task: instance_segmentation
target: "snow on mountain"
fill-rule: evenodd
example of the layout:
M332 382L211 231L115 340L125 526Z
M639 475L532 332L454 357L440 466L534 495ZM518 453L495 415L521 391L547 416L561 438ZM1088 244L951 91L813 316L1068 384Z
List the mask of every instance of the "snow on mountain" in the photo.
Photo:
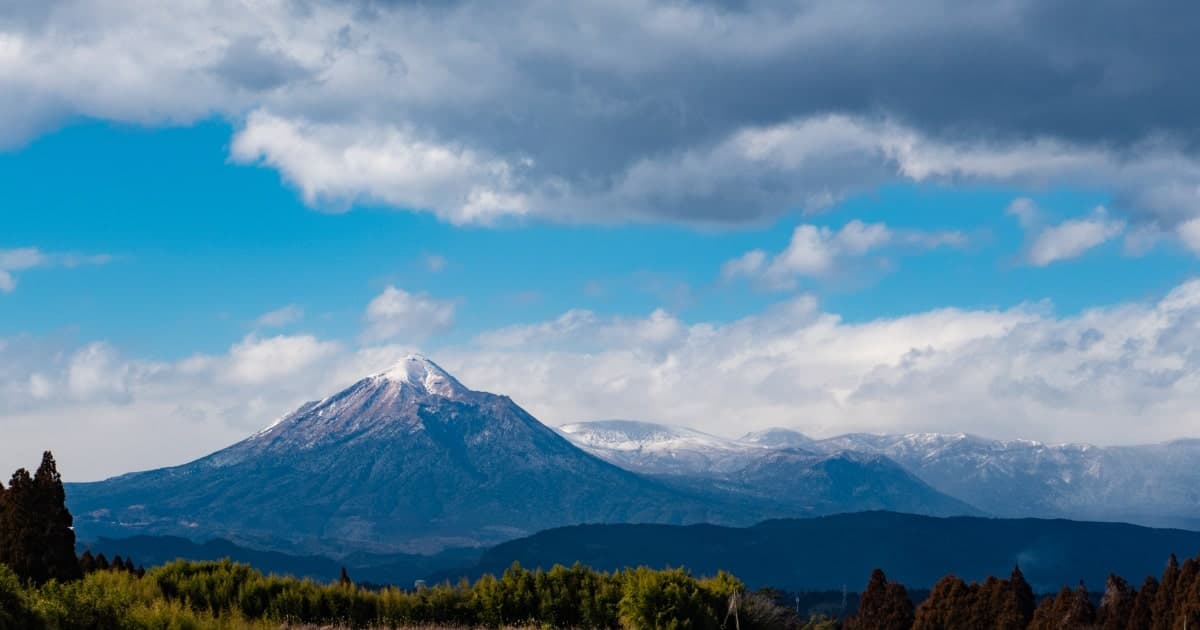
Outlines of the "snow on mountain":
M714 489L746 499L778 505L785 511L828 513L879 509L939 515L972 514L978 511L964 502L942 494L882 454L841 452L825 453L791 446L812 442L801 434L781 428L750 435L740 440L726 439L683 427L624 420L609 420L568 424L558 430L579 447L610 463L696 491Z
M1000 516L1044 516L1127 521L1146 525L1192 527L1200 526L1200 466L1200 440L1183 440L1153 445L1102 447L1086 444L1050 444L1029 440L995 440L967 434L918 433L901 435L849 434L815 442L811 447L826 452L849 450L886 455L937 489Z
M884 457L938 491L997 516L1033 516L1126 521L1145 525L1200 528L1200 441L1184 440L1155 445L1101 447L1085 444L1047 444L1030 440L996 440L968 434L913 433L896 435L856 433L816 440L790 429L772 429L748 434L736 440L711 436L684 428L642 423L606 421L574 424L559 431L587 451L623 467L657 475L691 476L725 485L749 484L784 491L771 477L804 474L796 471L798 456L773 457L774 451L789 450L815 457L802 465L811 467L824 458L852 454Z
M626 420L605 420L562 425L557 430L577 446L600 458L627 469L649 474L692 474L700 470L727 472L742 467L751 455L761 452L764 447L719 437L684 427Z
M748 433L739 439L740 442L771 448L809 448L815 440L795 430L780 428L771 428L765 430Z
M584 452L504 396L470 390L428 359L413 355L326 398L305 404L269 427L232 446L182 466L130 474L100 482L68 485L68 500L82 536L177 535L195 539L217 537L260 548L337 554L346 550L430 551L446 547L488 544L551 527L588 522L747 523L779 513L747 510L713 497L679 491L610 464Z

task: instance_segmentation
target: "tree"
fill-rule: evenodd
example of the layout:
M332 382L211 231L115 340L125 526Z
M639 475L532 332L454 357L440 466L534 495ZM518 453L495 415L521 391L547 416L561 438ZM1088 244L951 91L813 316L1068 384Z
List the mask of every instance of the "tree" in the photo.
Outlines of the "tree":
M96 570L96 561L90 550L85 550L79 560L81 572L84 574L90 573Z
M353 585L353 583L348 575L346 568L343 565L340 572L339 585L348 587Z
M1147 576L1141 588L1137 592L1127 625L1128 630L1151 630L1153 623L1153 612L1159 585L1157 579L1151 576Z
M1179 581L1180 569L1176 555L1171 553L1157 592L1152 613L1153 619L1151 629L1156 630L1171 630L1174 614L1174 591Z
M909 630L914 624L914 608L903 585L889 582L881 569L875 568L860 599L858 614L847 622L846 628L856 630Z
M1123 630L1129 626L1137 595L1124 579L1114 574L1109 574L1106 584L1106 589L1097 614L1097 621L1100 626L1101 630Z
M97 555L95 559L96 565L96 570L106 571L110 569L110 565L108 560L102 552Z
M82 575L75 552L75 535L73 529L73 518L66 506L65 490L52 453L46 450L33 479L36 490L36 505L40 529L37 543L40 547L39 562L46 578L64 581L78 579Z

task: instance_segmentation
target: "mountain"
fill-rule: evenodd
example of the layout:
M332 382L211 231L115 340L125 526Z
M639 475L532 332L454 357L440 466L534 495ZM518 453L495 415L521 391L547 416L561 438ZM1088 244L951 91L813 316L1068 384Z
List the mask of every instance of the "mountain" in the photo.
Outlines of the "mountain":
M451 547L478 546L525 535L548 527L589 522L750 523L764 514L642 477L587 454L530 415L507 397L468 389L427 358L412 356L329 397L307 404L244 441L185 465L125 475L100 482L67 485L68 502L80 535L88 539L137 535L174 535L192 539L225 538L237 544L283 551L340 555L354 550L425 552Z
M554 529L492 547L471 570L443 572L444 579L498 573L515 561L530 568L578 562L607 571L633 566L686 567L698 574L711 575L726 569L754 588L769 586L792 591L861 588L875 566L883 569L889 578L913 588L928 588L948 572L968 580L1007 575L1018 564L1037 592L1051 592L1084 579L1092 589L1101 589L1108 572L1115 572L1137 585L1145 575L1159 575L1169 554L1192 557L1200 550L1200 532L1147 528L1127 524L1057 520L960 517L940 518L884 512L864 512L803 519L772 520L750 527L631 525L589 525Z
M562 425L557 429L578 447L623 468L641 473L663 475L690 475L698 471L728 472L743 467L755 457L765 453L765 449L756 445L722 438L683 427L627 420L606 420Z
M1004 516L1037 516L1126 521L1155 526L1200 528L1200 466L1200 440L1183 440L1153 445L1100 447L1084 444L1048 444L1027 440L994 440L966 434L925 434L899 435L851 434L815 442L812 447L823 452L850 450L887 456L942 492L967 501L992 514Z
M775 505L779 514L804 515L884 509L934 515L979 514L969 503L946 496L883 455L872 453L838 452L824 453L790 446L803 442L787 430L752 435L740 440L732 440L681 427L624 420L611 420L570 424L559 427L560 433L593 455L627 469L694 492L717 491L757 504Z
M1200 529L1200 466L1200 440L1182 440L1156 445L1101 447L1084 444L1049 444L1028 440L994 440L966 434L921 433L897 435L854 433L818 440L788 429L771 429L732 439L711 436L689 429L644 423L579 423L559 428L564 434L582 448L617 465L648 474L682 476L764 488L770 486L771 462L791 462L806 453L815 458L885 458L934 489L995 516L1127 521L1145 525ZM918 505L877 505L873 507L934 514ZM802 455L764 456L764 452L791 451ZM780 470L777 476L785 480L789 473ZM620 430L630 428L624 439Z

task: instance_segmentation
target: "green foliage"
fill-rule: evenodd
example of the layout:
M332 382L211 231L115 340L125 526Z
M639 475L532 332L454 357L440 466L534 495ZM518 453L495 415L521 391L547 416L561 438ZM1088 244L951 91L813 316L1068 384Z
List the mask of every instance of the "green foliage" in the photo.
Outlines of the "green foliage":
M31 476L26 469L18 469L12 476L7 490L0 488L0 562L6 565L22 579L40 584L50 580L77 580L81 574L79 563L75 555L75 537L72 528L73 519L66 507L64 489L52 454L46 451L37 472Z

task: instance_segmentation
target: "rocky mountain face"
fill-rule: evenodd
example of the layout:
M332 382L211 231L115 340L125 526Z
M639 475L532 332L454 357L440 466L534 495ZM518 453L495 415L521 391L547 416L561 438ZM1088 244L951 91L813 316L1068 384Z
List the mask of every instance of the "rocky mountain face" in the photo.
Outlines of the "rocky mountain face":
M176 535L196 539L218 537L261 548L334 554L356 551L429 551L449 547L488 544L559 525L606 522L692 523L701 522L747 523L766 515L666 485L612 465L578 449L506 397L468 389L428 359L414 355L327 398L307 404L246 440L185 465L68 486L69 503L82 536Z
M898 466L940 492L997 516L1032 516L1124 521L1154 526L1200 528L1200 466L1200 440L1182 440L1156 445L1101 447L1083 444L1048 444L1026 440L993 440L970 435L925 433L897 435L851 434L818 440L788 429L772 429L733 439L710 436L688 429L641 423L623 439L617 432L622 424L608 421L597 423L577 423L559 429L588 452L629 469L656 475L674 475L723 481L732 478L751 487L771 487L762 477L771 477L772 463L806 457L879 458ZM791 450L802 455L763 455ZM895 507L899 510L921 512L916 508Z

